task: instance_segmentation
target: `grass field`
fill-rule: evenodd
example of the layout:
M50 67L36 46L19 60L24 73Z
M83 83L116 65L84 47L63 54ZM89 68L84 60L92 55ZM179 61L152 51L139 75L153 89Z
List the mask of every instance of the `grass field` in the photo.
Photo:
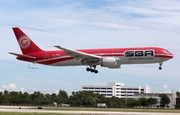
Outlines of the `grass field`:
M46 110L50 110L54 111L52 110L69 111L104 111L119 112L147 112L154 113L152 112L159 113L180 113L180 110L170 109L127 109L123 108L125 109L121 108L93 108L77 107L44 107L41 109ZM72 114L68 114L52 113L35 113L37 112L33 113L22 113L6 112L0 112L0 115L58 115L56 114L61 115L70 115ZM35 108L28 108L31 109L37 109L37 107L33 107ZM82 114L73 114L76 115L84 115ZM26 109L24 108L22 107L22 109Z

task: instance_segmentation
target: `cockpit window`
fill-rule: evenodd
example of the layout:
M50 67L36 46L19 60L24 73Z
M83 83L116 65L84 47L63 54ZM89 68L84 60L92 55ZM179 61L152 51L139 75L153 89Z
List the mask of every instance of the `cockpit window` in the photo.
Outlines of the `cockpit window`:
M169 53L169 51L168 50L164 50L165 53Z

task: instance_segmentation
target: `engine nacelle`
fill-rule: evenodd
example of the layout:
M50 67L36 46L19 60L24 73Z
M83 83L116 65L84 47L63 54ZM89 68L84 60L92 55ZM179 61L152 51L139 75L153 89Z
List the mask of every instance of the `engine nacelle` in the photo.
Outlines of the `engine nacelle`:
M103 67L116 68L120 68L120 64L118 64L117 59L114 57L104 57L101 62L101 66Z

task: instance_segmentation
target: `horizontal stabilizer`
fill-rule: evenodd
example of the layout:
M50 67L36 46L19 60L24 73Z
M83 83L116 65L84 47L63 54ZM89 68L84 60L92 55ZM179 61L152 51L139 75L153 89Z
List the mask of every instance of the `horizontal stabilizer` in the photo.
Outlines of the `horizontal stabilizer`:
M8 53L16 56L25 58L36 59L36 57L25 55L14 53L10 52Z

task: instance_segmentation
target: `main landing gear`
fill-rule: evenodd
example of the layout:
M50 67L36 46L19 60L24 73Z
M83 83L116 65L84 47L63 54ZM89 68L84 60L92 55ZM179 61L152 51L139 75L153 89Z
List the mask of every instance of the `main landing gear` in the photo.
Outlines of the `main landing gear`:
M159 70L162 70L162 63L159 63Z
M89 71L93 73L93 72L97 74L98 72L99 71L95 69L96 67L95 65L93 70L92 67L88 68L86 68L86 71Z

